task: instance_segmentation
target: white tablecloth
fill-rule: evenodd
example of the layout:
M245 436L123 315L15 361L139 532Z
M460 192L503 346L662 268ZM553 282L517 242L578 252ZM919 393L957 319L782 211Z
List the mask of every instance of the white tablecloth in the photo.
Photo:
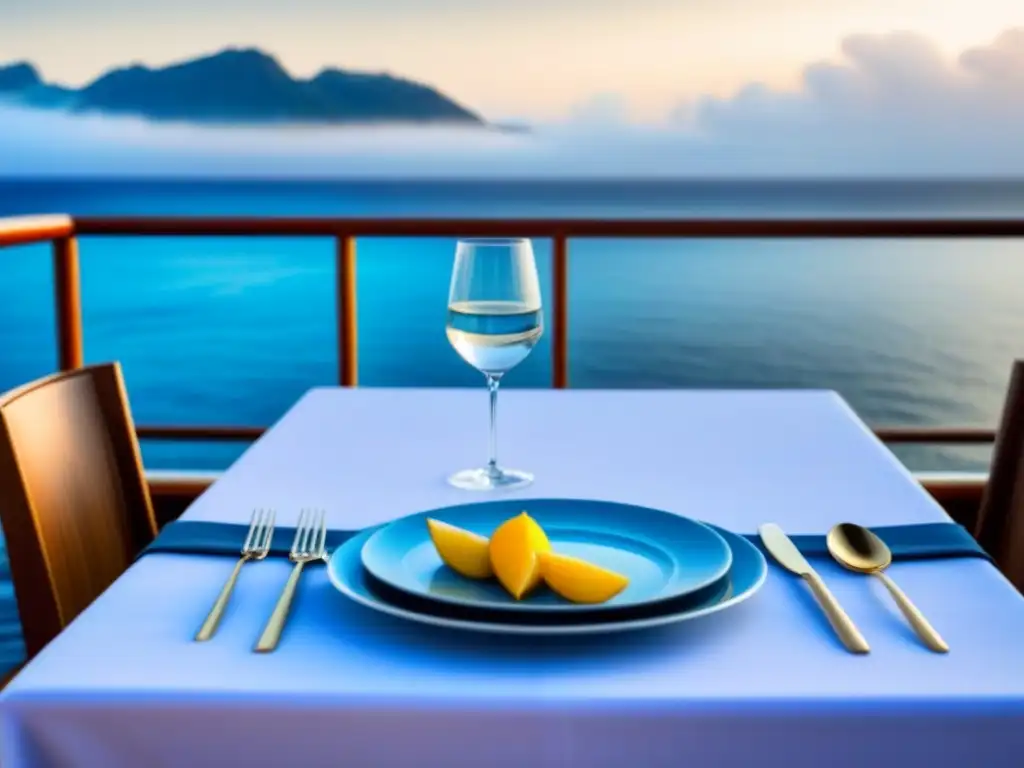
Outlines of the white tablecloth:
M431 630L374 614L333 592L322 569L308 569L280 650L267 656L249 652L288 574L287 562L269 561L245 567L230 609L212 643L190 641L233 565L231 559L159 554L142 558L29 665L0 696L3 768L100 768L227 765L376 766L686 766L690 768L894 766L1020 767L1024 762L1024 600L992 566L978 559L900 563L890 571L951 645L948 656L924 650L876 582L821 561L818 569L873 646L866 658L842 651L802 584L773 566L759 595L725 614L659 631L589 641L539 642ZM537 482L517 496L611 499L676 511L744 532L772 520L791 533L819 533L842 519L875 525L946 520L943 512L835 394L828 392L511 391L502 393L499 409L501 461L536 472ZM482 390L312 390L187 511L185 519L246 522L253 506L277 506L279 524L293 524L301 506L326 507L332 528L358 528L424 509L482 499L444 484L447 473L485 460L487 396Z

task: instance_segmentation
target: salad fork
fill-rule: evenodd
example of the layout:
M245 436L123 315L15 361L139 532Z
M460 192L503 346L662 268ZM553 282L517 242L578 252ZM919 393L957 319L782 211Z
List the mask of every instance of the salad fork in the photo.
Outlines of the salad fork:
M243 565L250 560L256 561L264 559L268 554L273 535L275 516L275 510L257 509L253 513L248 533L241 550L241 556L209 613L195 637L195 641L205 641L211 639L215 633L228 604Z
M295 565L271 615L254 649L257 652L269 652L276 649L286 622L302 570L305 564L319 560L326 561L326 530L325 511L303 510L300 513L294 540L288 557Z

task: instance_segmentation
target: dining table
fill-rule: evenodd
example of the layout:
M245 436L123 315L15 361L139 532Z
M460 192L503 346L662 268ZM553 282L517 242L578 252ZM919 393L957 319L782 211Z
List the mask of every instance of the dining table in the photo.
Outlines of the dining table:
M291 614L276 652L252 652L291 569L282 556L245 564L220 629L207 643L193 640L238 557L155 551L143 555L29 663L0 695L0 764L5 768L127 768L177 766L410 766L722 768L915 766L1018 767L1024 764L1024 598L984 556L896 561L888 571L950 645L945 655L925 649L877 580L817 556L812 564L872 646L869 654L850 654L835 637L804 583L771 560L764 586L747 601L718 614L655 629L584 637L515 637L425 626L369 610L334 590L322 565L306 566ZM485 389L325 387L310 389L189 507L180 520L247 524L254 509L273 508L279 526L294 525L301 509L323 509L330 530L355 532L424 510L495 499L574 499L609 500L664 510L749 535L771 521L791 535L824 534L839 521L874 527L953 522L837 392L820 390L506 390L498 400L499 460L536 476L533 485L510 492L472 492L451 487L447 475L486 462L488 402Z

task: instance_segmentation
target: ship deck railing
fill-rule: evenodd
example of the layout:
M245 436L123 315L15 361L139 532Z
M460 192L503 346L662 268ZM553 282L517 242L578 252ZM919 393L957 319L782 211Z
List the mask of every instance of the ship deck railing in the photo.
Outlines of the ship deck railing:
M552 387L569 387L568 302L569 241L587 238L767 239L819 239L1024 238L1024 219L850 219L581 219L462 219L258 217L190 217L40 215L0 218L0 247L50 242L52 248L57 370L72 370L84 364L79 248L79 238L94 236L188 236L328 238L334 241L338 385L345 387L358 386L356 245L358 237L526 237L551 240ZM984 490L987 473L918 473L914 476L959 522L970 526ZM161 520L172 519L217 478L218 473L151 470L147 473ZM974 427L873 425L873 432L885 443L981 445L994 443L995 429ZM141 440L214 441L254 441L265 431L261 425L145 425L136 427Z

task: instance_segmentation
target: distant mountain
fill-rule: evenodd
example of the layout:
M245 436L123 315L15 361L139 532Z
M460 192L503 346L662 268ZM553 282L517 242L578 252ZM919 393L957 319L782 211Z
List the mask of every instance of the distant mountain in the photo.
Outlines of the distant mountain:
M297 123L308 124L379 123L433 123L485 125L481 117L427 85L389 75L326 69L310 80L295 79L271 56L259 50L229 48L215 54L157 69L138 65L112 70L79 90L46 84L32 64L22 62L0 67L0 96L31 105L85 112L141 117L148 120L232 124Z
M69 89L45 83L34 66L26 62L18 62L7 66L0 66L0 100L9 99L30 106L49 108L70 107L74 104L75 92Z
M42 80L34 66L26 62L18 62L5 66L0 66L0 93L25 90L42 84Z

